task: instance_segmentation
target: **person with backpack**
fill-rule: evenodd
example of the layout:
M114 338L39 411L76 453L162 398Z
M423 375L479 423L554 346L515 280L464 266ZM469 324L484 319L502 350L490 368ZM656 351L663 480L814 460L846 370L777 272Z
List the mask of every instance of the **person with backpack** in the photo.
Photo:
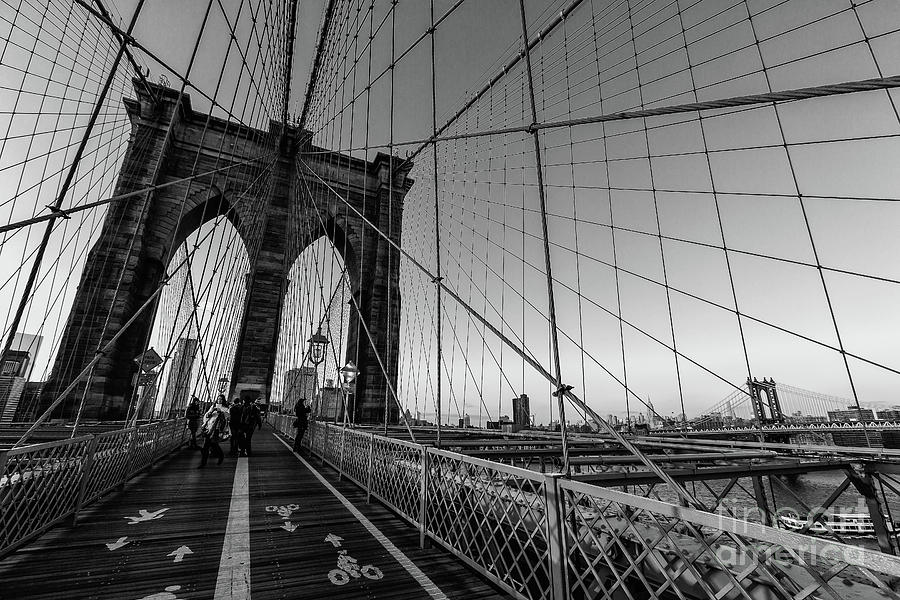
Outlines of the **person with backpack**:
M216 404L206 413L201 431L204 442L201 452L201 462L198 468L204 468L207 463L211 451L218 459L217 464L221 465L224 459L224 453L219 444L228 425L228 417L229 411L224 396L220 395Z
M201 413L200 412L199 399L195 396L193 396L186 410L185 415L187 419L187 426L191 434L190 448L195 449L199 448L197 441L197 432L199 425Z
M239 449L240 455L244 455L248 457L251 455L251 444L254 431L262 428L262 420L259 408L248 396L244 400L241 412Z

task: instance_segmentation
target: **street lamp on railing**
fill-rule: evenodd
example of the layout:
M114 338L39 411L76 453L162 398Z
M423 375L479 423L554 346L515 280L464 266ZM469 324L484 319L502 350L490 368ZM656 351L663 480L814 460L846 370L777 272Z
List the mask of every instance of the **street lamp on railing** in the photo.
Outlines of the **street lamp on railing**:
M218 392L219 394L223 394L229 381L228 377L222 376L218 381Z
M330 339L322 334L320 326L315 334L309 338L308 343L307 357L312 364L315 372L314 378L317 380L317 371L318 365L322 363L325 359L327 347ZM314 402L314 412L318 414L318 402Z
M345 395L345 421L346 419L347 403L346 399L347 395L351 394L352 387L358 375L359 371L353 361L349 361L346 365L340 369L340 373L343 383L342 387Z

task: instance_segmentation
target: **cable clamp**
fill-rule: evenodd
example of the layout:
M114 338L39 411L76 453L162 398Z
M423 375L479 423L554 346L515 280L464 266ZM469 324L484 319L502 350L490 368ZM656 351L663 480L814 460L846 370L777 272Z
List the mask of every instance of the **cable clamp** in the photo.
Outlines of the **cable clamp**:
M539 131L538 123L537 122L533 122L527 126L526 130L529 134L533 134Z
M443 277L435 277L430 281L433 283L438 284L443 281Z
M46 208L50 210L53 216L65 219L69 219L71 218L67 212L63 210L52 205L46 205Z
M568 392L574 388L570 385L561 384L556 391L551 394L555 397L560 397L564 395Z

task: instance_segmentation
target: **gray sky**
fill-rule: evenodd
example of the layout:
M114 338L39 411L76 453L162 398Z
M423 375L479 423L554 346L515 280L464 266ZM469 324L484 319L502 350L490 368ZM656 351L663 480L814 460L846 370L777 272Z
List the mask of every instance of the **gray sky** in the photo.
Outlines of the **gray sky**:
M897 242L900 140L896 92L874 91L770 106L694 113L545 130L540 134L564 381L601 414L625 415L624 379L637 397L651 400L660 414L697 413L729 394L751 374L850 399L850 376L861 402L897 403L897 374L865 361L900 370ZM884 76L900 73L900 16L888 0L765 2L587 0L534 49L531 58L539 122ZM552 371L546 320L547 297L532 141L518 133L444 142L437 145L443 276L465 301ZM431 50L426 37L393 70L393 116L390 72L362 91L390 62L392 30L396 57L429 27L429 2L400 1L394 26L389 15L372 42L371 61L359 44L340 44L330 53L341 87L323 85L308 123L320 145L337 149L383 145L428 137L431 133ZM443 337L445 417L510 414L513 394L529 393L538 423L555 415L546 383L447 298ZM434 40L439 125L517 52L521 34L517 1L467 0L440 26ZM434 292L426 277L402 262L401 397L413 411L432 412L435 381ZM186 69L205 2L148 1L134 36L178 70ZM531 119L522 62L447 130L449 134L527 124ZM412 176L417 182L404 205L404 247L431 269L435 263L432 156L430 148L418 156ZM216 6L191 75L192 82L212 96L222 68L228 28ZM290 110L299 113L323 3L301 1ZM78 271L98 211L88 211L80 238L59 230L50 243L65 270ZM0 168L37 153L22 136L35 124L17 114L2 152ZM32 227L3 244L1 276L15 278L24 248L34 249L41 230ZM79 203L110 194L116 173L114 157L87 169L99 183L76 190ZM277 105L266 94L234 105L253 125L264 126ZM61 278L38 293L25 330L35 332L54 293L72 294ZM231 54L217 97L229 100L250 81ZM527 2L528 26L534 33L568 2ZM30 180L41 181L42 170L7 169L0 184L5 199ZM58 107L19 100L7 89L0 96L1 111L52 113ZM53 200L22 194L2 219L27 217ZM128 134L120 113L105 117L111 149L122 148ZM25 67L26 54L7 50L1 61L6 79ZM23 282L0 289L1 306L10 306ZM369 35L368 2L348 3L362 8L361 41ZM391 4L378 1L371 19L378 27ZM109 106L130 92L121 77ZM251 33L244 12L236 36L243 41ZM135 2L117 0L118 13L128 18ZM68 307L63 297L49 313L63 319ZM229 18L236 16L240 1L222 2ZM103 63L84 59L97 80ZM205 111L209 104L192 91L193 106ZM153 80L166 71L147 59ZM442 0L434 6L439 16L453 4ZM631 410L645 411L634 395L628 398ZM399 144L394 151L402 155L417 146ZM83 102L77 118L84 119L91 102ZM838 346L848 351L849 376Z

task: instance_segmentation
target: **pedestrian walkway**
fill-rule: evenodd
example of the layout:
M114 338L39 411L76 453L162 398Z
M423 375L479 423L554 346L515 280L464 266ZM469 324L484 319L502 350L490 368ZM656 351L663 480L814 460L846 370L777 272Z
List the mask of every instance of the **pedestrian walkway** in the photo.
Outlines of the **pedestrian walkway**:
M464 598L471 600L507 597L441 549L419 549L417 531L378 504L365 505L365 495L354 486L338 481L334 473L295 455L284 442L267 428L255 436L252 458L227 458L221 467L213 462L199 470L199 452L185 451L153 472L130 483L127 488L83 512L77 527L59 527L0 562L0 599L99 599L170 600L182 599L369 598L412 599Z

